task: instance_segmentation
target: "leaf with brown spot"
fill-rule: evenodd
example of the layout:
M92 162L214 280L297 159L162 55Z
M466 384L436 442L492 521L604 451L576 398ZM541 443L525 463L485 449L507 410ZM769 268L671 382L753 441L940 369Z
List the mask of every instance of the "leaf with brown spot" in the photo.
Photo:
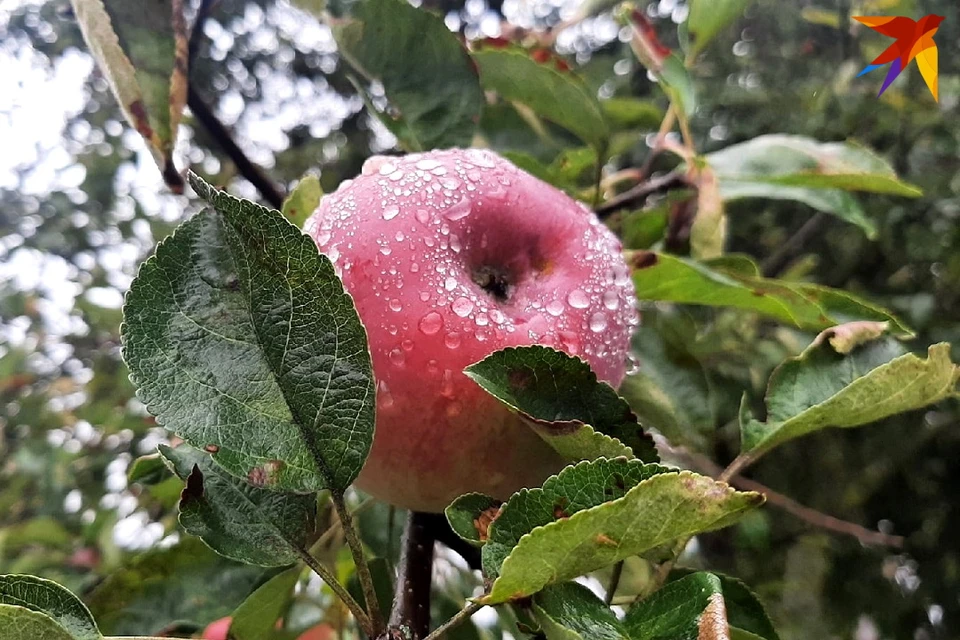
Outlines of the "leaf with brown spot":
M179 124L187 98L188 80L188 41L183 0L156 0L147 3L131 2L124 0L70 0L85 40L129 123L143 136L168 186L176 193L183 193L184 182L173 163L173 152Z
M480 546L487 540L489 527L499 515L502 502L488 496L477 493L471 493L459 497L445 509L445 515L452 529L464 540L476 546Z
M524 422L565 458L574 461L623 456L655 461L659 459L651 437L645 432L627 403L608 384L601 382L583 360L543 346L506 348L467 368L464 372L484 389L520 415Z
M197 536L218 553L234 560L261 566L282 566L294 563L299 559L299 550L305 546L314 529L316 502L314 494L299 495L264 489L246 483L221 469L209 455L185 445L173 448L161 444L158 450L171 470L186 481L180 500L180 523L188 533Z
M282 213L288 220L299 228L303 228L304 223L318 207L323 196L323 192L318 176L311 174L307 174L299 181L282 205Z

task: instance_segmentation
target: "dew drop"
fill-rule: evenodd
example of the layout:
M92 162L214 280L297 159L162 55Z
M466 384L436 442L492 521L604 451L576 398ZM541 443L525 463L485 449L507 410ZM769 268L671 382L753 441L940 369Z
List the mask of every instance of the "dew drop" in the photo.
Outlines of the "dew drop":
M383 210L382 216L384 220L390 220L394 218L398 215L400 211L399 207L395 206L390 206Z
M413 350L414 344L412 340L407 339L403 341L402 340L401 346L404 351L409 352Z
M405 237L402 231L398 231L395 235L395 240L399 242L402 242L405 238Z
M547 305L545 309L549 314L555 317L559 316L563 313L564 309L564 304L559 300L554 300Z
M399 300L394 298L390 300L389 304L389 308L394 312L398 312L402 310L402 305Z
M581 289L576 289L568 294L567 300L571 307L578 309L583 309L589 306L589 299L585 293Z
M604 306L609 310L613 311L619 308L620 302L617 292L613 290L606 290L603 295L602 298Z
M397 181L401 180L404 176L404 172L401 170L397 170L389 175L389 179L392 181Z
M486 168L494 168L496 165L492 156L489 152L485 150L471 149L466 152L467 158L475 165Z
M454 331L447 334L444 341L446 347L450 349L454 349L458 348L461 343L461 337L459 333Z
M415 216L418 221L423 224L428 224L430 217L430 213L425 209L416 209Z
M601 312L596 312L589 318L589 329L595 333L599 333L607 328L608 323L606 315Z
M386 176L393 173L397 170L395 165L389 162L385 162L379 166L379 175Z
M490 311L489 315L491 320L498 325L503 324L506 318L503 313L496 309Z
M428 373L434 374L438 372L438 364L436 360L429 360L427 364L427 369Z
M462 318L467 317L472 311L475 305L468 298L462 297L458 297L452 304L452 309L456 315Z
M421 332L426 335L434 335L443 327L443 318L437 311L431 311L422 317L418 325Z
M419 272L420 267L418 263L414 262L410 264L410 271L411 273L415 273Z
M558 334L559 340L561 345L566 352L572 355L578 354L580 350L580 342L579 337L574 331L560 331Z
M470 214L472 210L472 204L470 200L465 198L452 206L444 213L444 217L449 220L454 221L462 219Z
M405 356L403 352L400 348L395 348L389 352L389 358L392 364L397 367L402 367L405 363Z
M329 248L329 250L325 252L327 256L332 262L336 262L340 256L340 252L336 246Z
M475 321L478 326L485 326L489 324L489 317L484 313L480 313L476 315Z
M328 243L331 237L331 231L323 231L317 236L316 241L317 244L320 248Z
M451 369L446 369L443 373L440 391L441 395L451 400L453 396L453 375Z
M381 408L388 409L394 405L394 401L386 382L380 381L378 385L377 401Z
M416 168L421 170L428 171L440 166L439 162L432 159L426 158L418 161L415 165Z
M451 277L447 277L444 282L444 287L446 291L453 291L457 286L457 282L455 278Z
M422 291L419 296L421 301L425 302L429 300L429 296L430 296L429 292L425 291Z
M440 183L443 187L447 189L454 190L458 188L462 184L461 181L454 177L450 176L450 177L441 178Z

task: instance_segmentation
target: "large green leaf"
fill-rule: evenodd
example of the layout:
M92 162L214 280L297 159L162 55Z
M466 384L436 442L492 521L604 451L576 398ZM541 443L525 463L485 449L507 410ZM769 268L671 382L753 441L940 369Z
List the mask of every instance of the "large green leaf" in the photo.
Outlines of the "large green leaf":
M368 79L380 81L392 109L385 113L377 113L407 149L415 151L454 146L469 146L475 132L483 103L483 97L476 71L465 49L439 16L416 8L401 0L365 0L355 9L353 19L336 25L333 31L341 54L355 70Z
M298 567L294 567L274 576L255 591L233 612L229 635L235 640L270 640L276 623L287 610L293 598L295 586L299 579L302 570Z
M727 268L727 262L718 263L715 268L703 263L663 253L639 251L632 254L633 278L640 300L662 301L722 307L726 306L755 311L806 330L822 330L841 323L860 320L888 322L893 332L901 337L910 337L914 334L891 314L846 292L817 285L762 278L756 275L756 266L747 271L742 265L752 265L748 258L737 259L742 264L735 269Z
M950 360L950 344L942 343L929 346L926 359L907 352L899 342L887 336L857 344L847 344L842 353L827 339L836 329L823 334L802 354L781 364L771 376L766 396L767 418L765 422L755 420L745 400L741 407L740 418L743 453L756 457L784 442L827 427L857 427L903 412L923 407L957 393L960 368Z
M0 604L0 630L3 640L74 640L73 636L53 619L43 614L28 608L9 604Z
M648 462L660 460L651 438L642 428L627 403L607 384L599 381L587 363L580 359L541 345L503 349L468 367L465 374L520 415L531 428L563 456L574 461L594 459L600 457L633 456Z
M226 472L213 461L211 456L183 444L176 448L160 445L160 453L174 471L186 484L181 494L179 506L179 521L187 532L200 538L218 553L237 561L262 566L283 566L297 562L315 525L316 497L311 494L304 495L279 492L254 486Z
M264 579L263 568L237 564L217 555L196 538L188 538L173 547L151 550L137 557L105 578L90 595L87 600L103 631L112 635L148 635L158 633L175 622L188 623L201 627L216 619L230 615Z
M703 49L714 37L719 32L742 15L746 6L751 0L691 0L689 6L690 10L685 27L690 43L690 51L694 55Z
M732 636L718 634L718 630L728 629L730 633L741 632L738 637L767 640L779 640L762 606L753 594L739 581L699 571L671 582L629 610L623 622L631 640L721 640Z
M192 187L212 205L179 227L142 266L126 298L122 335L124 356L141 398L159 422L197 448L210 451L220 467L255 484L284 491L313 492L325 489L343 491L360 471L372 442L374 426L374 382L365 333L350 297L344 290L329 260L317 251L315 244L277 212L217 191L192 175Z
M0 575L0 605L11 605L27 608L50 617L69 633L73 640L101 640L102 637L92 616L86 606L71 592L57 583L37 577L26 575ZM0 630L5 628L0 624Z
M644 465L637 461L602 459L569 467L547 480L542 489L522 490L510 498L488 530L489 538L481 553L486 576L496 578L484 601L493 604L530 596L549 584L571 579L656 547L674 539L724 527L738 519L743 512L762 503L762 495L735 491L726 485L687 471L678 472L656 465Z
M472 54L479 68L481 81L484 89L496 91L503 99L525 105L544 118L570 131L601 153L605 150L609 137L609 130L598 99L583 81L571 72L558 70L546 64L539 63L530 57L530 53L521 49L511 48L504 49L484 48Z
M627 637L627 630L610 608L587 588L574 582L568 582L549 586L534 596L532 605L534 614L548 640L622 640Z
M921 196L920 189L899 179L891 166L871 150L854 143L825 143L801 136L772 134L758 137L707 155L706 159L719 178L721 195L727 200L750 197L797 200L822 211L833 214L859 226L871 237L876 237L876 224L865 215L857 202L845 191L862 191L910 197Z
M172 157L178 127L187 97L188 80L187 75L188 53L187 32L183 0L157 0L147 3L131 3L124 0L71 0L74 12L86 42L111 88L127 121L144 137L161 170L168 185L178 192L182 192L184 182L174 166Z

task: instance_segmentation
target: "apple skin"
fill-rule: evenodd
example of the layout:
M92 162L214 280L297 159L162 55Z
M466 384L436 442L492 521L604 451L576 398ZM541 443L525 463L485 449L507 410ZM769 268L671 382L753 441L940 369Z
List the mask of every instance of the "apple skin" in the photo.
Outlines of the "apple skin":
M633 287L618 239L583 205L488 150L451 150L395 157L373 156L364 164L361 175L326 196L303 228L333 262L367 330L377 384L377 425L373 448L356 485L379 499L410 509L437 513L464 492L481 492L503 500L522 487L538 486L564 465L559 456L516 416L462 373L464 368L505 347L542 344L585 359L600 379L617 387L624 377L630 337L638 321Z
M296 640L334 640L336 633L334 628L330 625L325 623L321 623L303 632Z
M202 640L229 640L229 630L232 623L232 617L224 617L210 623L204 630L201 636Z

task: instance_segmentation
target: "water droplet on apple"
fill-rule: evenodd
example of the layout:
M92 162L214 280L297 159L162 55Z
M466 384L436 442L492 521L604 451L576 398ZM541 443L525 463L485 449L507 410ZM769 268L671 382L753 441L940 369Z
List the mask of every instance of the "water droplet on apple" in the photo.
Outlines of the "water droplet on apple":
M489 324L489 317L484 313L478 313L475 319L475 323L479 326L485 326Z
M418 324L420 331L426 335L434 335L443 327L443 318L437 311L431 311L422 317Z
M489 311L490 319L497 325L503 324L506 319L503 313L496 309Z
M486 168L494 168L496 164L491 153L485 150L479 149L469 149L466 153L467 158L475 165Z
M382 216L384 220L390 220L394 218L399 214L400 210L398 206L389 206L383 210Z
M578 335L572 331L560 331L558 334L560 344L564 351L572 355L577 355L580 350L580 340Z
M447 334L444 341L446 347L450 349L454 349L458 348L461 343L461 338L458 332L453 331Z
M378 384L377 400L380 407L384 409L390 409L394 404L394 400L389 390L387 383L381 380Z
M408 352L412 351L414 345L413 340L407 339L402 341L401 346L404 351Z
M417 161L415 165L416 168L421 170L428 171L440 166L436 160L430 159L422 159Z
M401 170L397 170L389 175L389 179L392 181L397 181L401 180L404 176L404 172Z
M555 300L546 305L545 310L551 315L555 317L559 316L563 313L564 309L564 304L559 300Z
M470 214L472 210L472 203L468 198L464 198L457 203L451 206L443 215L449 220L454 221L462 219Z
M425 291L422 291L419 296L421 301L425 302L429 300L429 296L430 296L429 292Z
M442 396L449 398L453 398L453 372L449 369L445 369L443 373L440 392Z
M379 175L386 176L393 173L397 170L395 165L390 162L385 162L379 165Z
M398 231L395 235L395 240L399 242L402 242L405 238L405 237L402 231Z
M453 291L457 286L457 282L455 278L451 277L447 277L444 282L444 288L448 291Z
M438 364L436 360L429 360L427 364L427 369L428 373L435 374L438 370Z
M567 300L571 307L578 309L583 309L589 306L589 298L582 290L577 289L569 293Z
M389 308L394 312L398 312L402 310L402 305L399 300L394 298L390 300L389 304Z
M461 181L454 177L450 176L450 177L441 178L440 183L443 187L447 189L454 190L458 188L462 184Z
M340 253L337 247L333 245L329 250L325 252L327 256L331 261L335 263L338 259L340 257Z
M392 364L397 367L402 367L405 363L405 356L403 352L400 348L395 348L389 352L389 356L388 356Z
M472 311L475 305L468 298L462 297L458 297L452 304L452 309L456 315L462 318L467 317Z
M425 209L417 209L415 213L416 219L421 223L425 225L429 223L430 217L430 213Z
M601 312L596 312L590 317L589 324L589 329L595 333L599 333L606 329L608 322L606 315Z
M418 273L420 268L418 263L414 262L410 264L410 272L412 273Z
M620 302L618 293L614 290L611 289L604 292L602 299L604 306L609 310L613 311L619 308Z

